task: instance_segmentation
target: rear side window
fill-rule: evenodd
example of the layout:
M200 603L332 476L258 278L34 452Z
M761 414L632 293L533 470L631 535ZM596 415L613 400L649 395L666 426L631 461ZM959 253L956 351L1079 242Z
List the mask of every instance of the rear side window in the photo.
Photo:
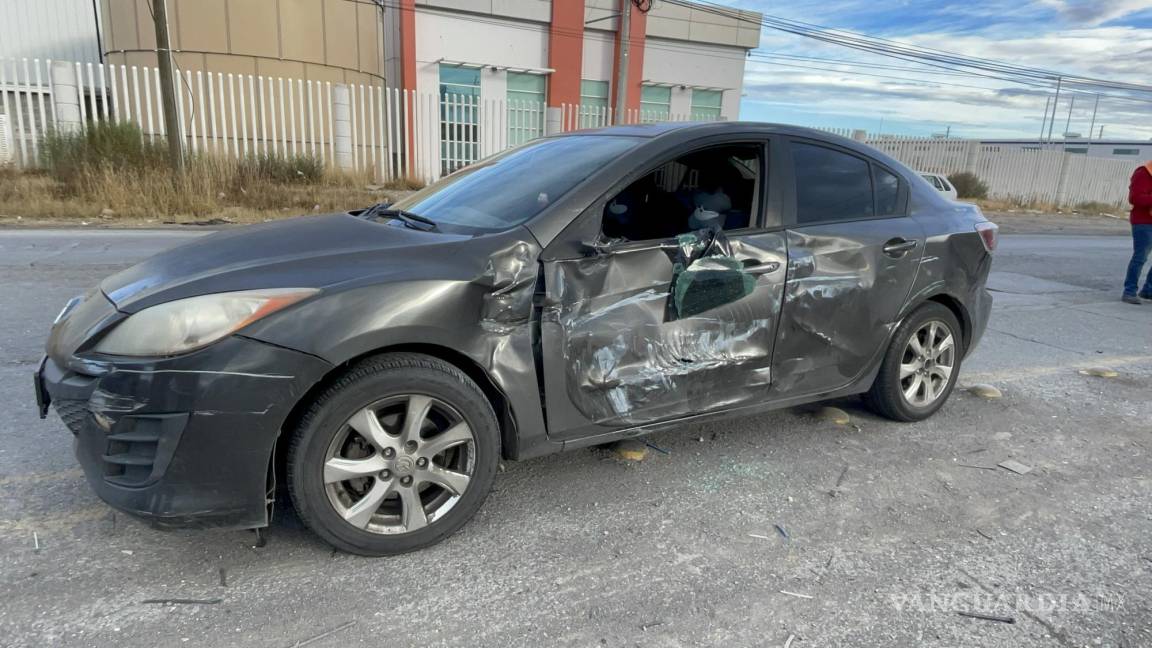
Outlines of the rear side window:
M854 220L873 217L875 204L869 163L864 159L825 147L795 142L791 145L796 187L796 215L798 224Z
M876 193L876 207L878 215L883 216L894 215L900 213L900 182L898 177L892 173L878 166L874 166Z

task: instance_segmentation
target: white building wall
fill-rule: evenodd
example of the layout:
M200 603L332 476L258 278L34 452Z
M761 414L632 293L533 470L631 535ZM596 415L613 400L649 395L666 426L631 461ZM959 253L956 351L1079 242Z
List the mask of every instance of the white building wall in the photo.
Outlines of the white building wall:
M1001 140L984 140L982 143L999 151L1022 151L1029 150L1062 151L1066 149L1088 149L1086 156L1094 158L1103 158L1127 160L1132 161L1134 167L1143 163L1152 158L1152 142L1146 141L1104 140L1090 142L1086 140L1059 140L1048 142L1013 140L1009 141ZM1136 154L1115 154L1117 149L1127 151L1137 150Z
M615 35L610 32L595 30L586 30L583 41L582 66L582 80L612 81L615 63Z
M647 41L644 59L644 71L643 80L656 83L673 84L671 113L680 114L689 112L692 86L724 89L722 115L727 120L738 120L740 99L742 91L745 59L745 50L739 47L728 47L654 38L650 37ZM688 86L681 90L680 85Z
M507 96L507 70L500 68L510 68L542 70L547 68L549 24L509 20L493 16L478 17L421 7L416 11L416 59L417 93L425 100L434 103L439 91L439 60L444 60L481 66L481 102L505 100ZM507 132L502 128L480 133L481 157L503 149L507 140ZM437 122L435 105L429 105L422 113L428 117L418 124L421 141L430 141L436 137ZM427 162L439 168L439 150L426 152Z
M96 63L100 61L96 11L91 0L0 0L0 58L33 58L65 60Z

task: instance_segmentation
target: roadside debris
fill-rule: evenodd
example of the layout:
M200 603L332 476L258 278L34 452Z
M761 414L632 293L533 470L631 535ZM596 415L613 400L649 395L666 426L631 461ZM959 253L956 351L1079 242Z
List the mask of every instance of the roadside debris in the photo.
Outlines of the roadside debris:
M610 448L614 457L620 460L634 462L641 462L647 457L647 446L644 442L633 439L628 439L613 443Z
M850 416L843 410L839 408L829 406L825 406L815 410L813 414L817 419L830 422L837 425L848 425L851 421Z
M796 638L797 637L793 634L789 634L789 635L786 641L785 640L784 648L790 648L791 645Z
M967 391L976 396L987 399L998 399L1002 398L1002 392L994 386L987 384L976 384L968 387Z
M978 534L986 539L991 540L995 539L994 538L986 533L982 530L980 528L976 528L975 530Z
M780 524L775 524L774 526L781 536L786 539L791 539L788 533Z
M845 466L840 473L833 488L828 491L829 496L833 497L837 497L842 493L841 487L848 471L848 466Z
M336 627L306 639L296 642L291 645L291 648L302 648L303 646L307 646L348 628L355 624L355 621L349 621Z
M992 621L1009 624L1014 624L1015 620L1013 617L1001 616L976 613L961 611L957 611L957 614L963 616L971 618Z
M1011 459L997 464L1002 468L1021 475L1026 474L1032 470L1032 467L1026 465Z
M957 463L956 466L961 467L976 469L996 471L996 467L992 466L988 466L969 464Z
M769 540L772 539L768 536L759 534L755 534L749 533L748 536L754 538L765 540Z
M40 548L38 540L38 536L37 532L33 531L34 547L34 552L38 553L40 550Z
M219 575L219 583L220 587L227 587L227 573L225 567L220 567L218 571Z
M1116 378L1120 374L1115 370L1104 367L1091 367L1082 369L1077 372L1082 375L1105 378Z
M660 447L651 443L652 442L645 441L645 446L666 455L670 455L672 453L668 450Z
M782 590L779 590L779 593L794 597L805 599L814 599L814 596Z
M219 598L204 599L168 598L160 599L147 599L140 602L143 604L178 605L211 605L220 603L224 600Z

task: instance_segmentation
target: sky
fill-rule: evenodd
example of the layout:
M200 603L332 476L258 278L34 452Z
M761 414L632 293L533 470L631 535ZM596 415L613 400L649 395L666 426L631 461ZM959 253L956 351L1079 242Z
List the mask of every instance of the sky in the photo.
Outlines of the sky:
M863 129L869 132L926 136L941 132L963 137L1006 138L1037 138L1040 134L1046 102L1056 89L1030 87L1003 81L926 72L839 66L834 63L786 59L762 60L768 54L814 57L904 68L921 66L766 29L746 65L742 118L801 124L808 126ZM996 61L1118 81L1152 85L1152 0L722 0L723 4L805 22ZM1105 92L1129 98L1100 98L1094 135L1104 126L1104 139L1152 139L1152 93ZM1080 90L1072 95L1062 91L1053 133L1063 133L1071 110L1069 131L1088 135L1096 99L1093 91ZM884 75L891 78L867 77L856 72Z

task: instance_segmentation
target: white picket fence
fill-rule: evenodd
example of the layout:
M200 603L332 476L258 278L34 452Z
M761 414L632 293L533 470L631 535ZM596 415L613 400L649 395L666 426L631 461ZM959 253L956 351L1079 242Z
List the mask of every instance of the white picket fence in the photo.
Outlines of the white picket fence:
M1071 206L1091 202L1122 206L1127 203L1128 184L1133 168L1131 161L1102 158L1063 152L1064 143L1040 146L1035 150L1001 150L998 145L984 144L977 140L950 138L922 138L883 136L863 138L864 142L884 152L916 170L948 175L959 172L972 172L988 185L990 198L1016 201L1022 203L1043 203L1061 206Z
M313 80L185 70L178 71L180 91L177 95L178 130L190 154L209 153L239 158L250 155L309 155L320 159L326 166L363 172L383 181L407 177L430 182L475 161L547 133L606 126L616 122L611 108L565 104L552 110L537 102L484 99L474 96L417 92L366 84L338 84ZM86 123L119 120L136 123L147 140L155 141L168 135L161 105L159 72L153 67L51 61L36 59L0 59L0 161L27 167L39 164L41 138L49 128L83 127ZM1131 162L1096 158L1053 150L1003 151L975 140L872 136L860 130L826 127L827 132L864 141L917 170L940 173L973 172L989 185L989 197L1061 205L1095 202L1122 205L1126 201ZM701 120L701 116L629 109L622 123Z
M429 182L475 161L545 134L547 108L540 102L488 99L466 95L426 93L362 84L348 84L255 75L186 70L177 72L180 90L177 94L178 130L191 154L205 152L239 158L250 155L313 156L330 166L369 173L380 181L410 177ZM135 123L149 142L167 137L169 129L163 117L158 69L152 67L51 61L36 59L0 59L0 112L8 123L7 132L0 123L0 154L6 143L11 150L6 160L24 168L40 163L39 140L49 128L66 125L67 117L58 113L58 90L76 88L77 125L115 120ZM611 110L562 106L556 131L610 125L613 117ZM624 123L687 120L690 116L628 111Z
M569 104L561 104L559 129L562 133L583 129L608 127L615 124L614 118L615 110L609 107L590 106ZM621 124L641 124L663 122L707 121L716 121L718 118L695 114L673 113L669 112L632 109L626 111Z

